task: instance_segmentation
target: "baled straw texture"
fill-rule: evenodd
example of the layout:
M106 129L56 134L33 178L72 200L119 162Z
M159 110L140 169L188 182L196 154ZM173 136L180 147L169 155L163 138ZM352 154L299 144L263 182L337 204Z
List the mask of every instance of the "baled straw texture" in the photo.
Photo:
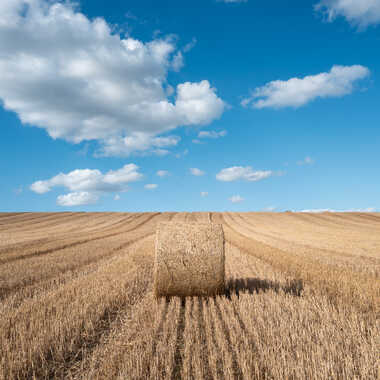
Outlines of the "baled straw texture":
M167 222L157 225L154 276L154 292L156 297L171 296L211 296L224 293L225 289L225 269L224 236L222 225L210 223L193 223Z

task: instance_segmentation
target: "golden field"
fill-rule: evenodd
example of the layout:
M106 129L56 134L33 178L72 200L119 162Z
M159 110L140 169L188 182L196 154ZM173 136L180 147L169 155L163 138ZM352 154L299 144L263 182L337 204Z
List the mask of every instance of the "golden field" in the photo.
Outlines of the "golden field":
M71 213L0 213L0 379L268 379L379 379L380 372L380 214L368 213ZM210 220L223 225L225 240L227 295L213 298L187 297L155 300L152 293L155 232L157 223L164 221L206 222Z

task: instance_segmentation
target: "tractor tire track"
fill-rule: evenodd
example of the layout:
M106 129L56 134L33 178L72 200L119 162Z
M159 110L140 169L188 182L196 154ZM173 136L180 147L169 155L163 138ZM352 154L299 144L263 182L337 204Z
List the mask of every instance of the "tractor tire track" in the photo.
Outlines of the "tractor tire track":
M0 378L35 378L65 378L66 371L81 362L84 356L98 345L102 337L108 334L113 324L121 314L144 298L151 283L151 275L153 265L150 254L141 256L137 250L133 250L129 256L121 257L107 265L102 266L100 270L70 283L60 288L25 303L19 308L10 310L7 315L0 315L0 340L4 347L9 347L4 353L6 357L0 367ZM148 253L154 243L152 238L148 243L141 246L141 250ZM33 320L29 321L31 310L39 315ZM30 339L31 345L25 345L23 340L27 335ZM26 364L25 358L30 361L30 365ZM17 331L23 331L22 336ZM46 334L52 338L46 339ZM41 326L37 330L35 326Z
M42 216L32 223L28 221L24 222L20 225L16 226L10 226L9 230L12 234L31 233L35 232L43 228L46 223L48 226L56 224L61 222L65 223L67 219L71 219L75 220L86 217L91 218L91 214L79 213L69 213L64 215L58 214L44 215ZM8 230L1 229L1 233L8 232Z
M75 225L80 221L80 225L87 229L87 224L88 222L92 223L97 220L107 217L104 213L100 213L93 215L89 213L73 213L70 215L62 215L58 218L54 218L51 220L46 220L39 222L33 223L29 228L23 227L22 229L18 229L14 232L18 234L24 232L27 234L32 235L37 232L43 234L51 234L58 230L60 236L66 235L72 231L75 231L79 228Z
M138 303L142 301L142 299L134 296L135 291L138 294L147 292L150 284L149 280L144 276L141 277L137 276L132 283L130 287L127 291L128 297L125 296L121 298L121 302L115 303L104 311L93 327L93 333L82 335L82 338L75 351L75 353L71 351L66 352L59 366L56 365L56 360L53 356L49 356L45 359L51 370L48 376L53 379L60 378L67 378L72 369L79 366L79 364L97 348L100 343L106 339L106 337L110 335L114 326L117 325L118 320L122 320L122 315L125 314Z
M271 241L287 246L292 245L292 251L294 251L294 245L299 249L303 249L309 251L317 252L325 256L331 256L335 255L339 257L346 258L354 259L358 258L371 264L380 264L380 260L373 257L365 256L359 256L356 254L351 254L347 252L338 251L330 249L322 248L301 243L287 240L273 235L261 232L256 231L253 226L249 221L244 219L241 215L236 215L241 219L238 222L235 217L236 216L228 215L236 224L245 228L254 234L269 239L269 241L263 241L264 244L272 245ZM272 246L276 248L276 244Z
M16 223L21 222L25 220L25 218L32 220L40 217L49 213L35 212L26 212L22 213L14 213L14 215L5 215L0 221L0 225L5 225L13 222ZM7 223L4 223L4 218L8 218L11 220L6 220Z
M23 224L28 223L32 221L54 217L54 218L58 217L63 213L56 212L54 213L29 213L32 215L26 215L19 218L15 217L16 219L13 223L9 224L9 220L8 223L0 220L0 231L4 231L2 226L6 226L8 228L19 227L23 227ZM18 225L21 224L21 226Z
M11 253L12 250L20 250L28 248L37 247L41 245L41 243L46 243L46 244L54 242L63 241L68 239L81 238L89 232L93 235L100 233L105 233L105 232L114 230L116 224L119 228L124 225L128 225L139 217L143 216L145 214L133 214L124 218L120 221L114 222L106 226L106 228L101 228L102 226L107 220L103 221L99 223L99 227L92 231L88 231L88 228L79 227L76 225L67 229L62 232L62 226L55 226L54 229L58 229L60 231L58 234L50 236L46 238L39 238L6 245L0 248L0 254L4 254ZM47 233L52 234L54 230L52 231L44 231L45 235ZM72 231L77 231L74 235ZM98 216L93 219L100 218ZM77 219L74 219L75 224ZM104 218L104 215L100 216ZM0 264L2 262L0 258Z
M132 228L121 232L115 232L104 235L78 241L66 244L56 247L49 248L44 250L39 250L26 254L8 258L0 259L0 264L10 263L15 261L19 261L33 258L42 256L58 251L68 248L70 248L85 244L91 242L108 238L117 236L134 231L151 221L152 219L161 214L162 213L156 213L151 215L145 220L141 222Z
M2 218L7 218L26 214L26 212L12 212L6 213L7 212L3 213L0 213L0 220L4 219Z
M13 295L21 291L23 293L16 299L18 300L12 302L12 306L16 307L27 298L31 298L44 291L50 288L50 286L57 283L61 286L66 283L65 278L60 278L70 271L69 281L72 281L84 274L87 275L98 270L101 263L112 258L113 256L117 255L119 251L126 249L133 245L150 237L154 236L154 233L148 233L128 241L111 250L100 255L95 258L91 257L86 261L82 262L80 265L74 264L65 268L65 269L52 275L47 275L42 278L36 279L28 279L21 281L23 282L13 287L0 286L0 301L3 302ZM42 283L46 285L40 288L36 291L32 288ZM86 268L89 268L93 266L93 268L86 271Z

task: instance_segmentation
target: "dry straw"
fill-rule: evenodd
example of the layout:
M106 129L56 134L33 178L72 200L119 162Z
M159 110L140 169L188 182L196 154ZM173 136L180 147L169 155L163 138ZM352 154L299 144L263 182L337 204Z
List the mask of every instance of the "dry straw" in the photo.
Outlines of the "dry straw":
M211 296L223 293L225 289L225 269L224 236L222 225L210 223L193 223L167 222L158 224L156 235L156 242L154 276L154 292L156 297L169 296Z

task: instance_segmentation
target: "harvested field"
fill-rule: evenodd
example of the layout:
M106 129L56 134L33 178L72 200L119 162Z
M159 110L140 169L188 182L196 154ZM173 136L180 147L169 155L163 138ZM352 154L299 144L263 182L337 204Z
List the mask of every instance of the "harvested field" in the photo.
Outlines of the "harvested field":
M326 213L320 214L270 213L0 213L0 379L181 379L380 379L380 213ZM155 300L153 293L153 273L156 223L169 221L199 223L211 221L222 224L226 241L225 248L227 295L210 298L190 297Z

